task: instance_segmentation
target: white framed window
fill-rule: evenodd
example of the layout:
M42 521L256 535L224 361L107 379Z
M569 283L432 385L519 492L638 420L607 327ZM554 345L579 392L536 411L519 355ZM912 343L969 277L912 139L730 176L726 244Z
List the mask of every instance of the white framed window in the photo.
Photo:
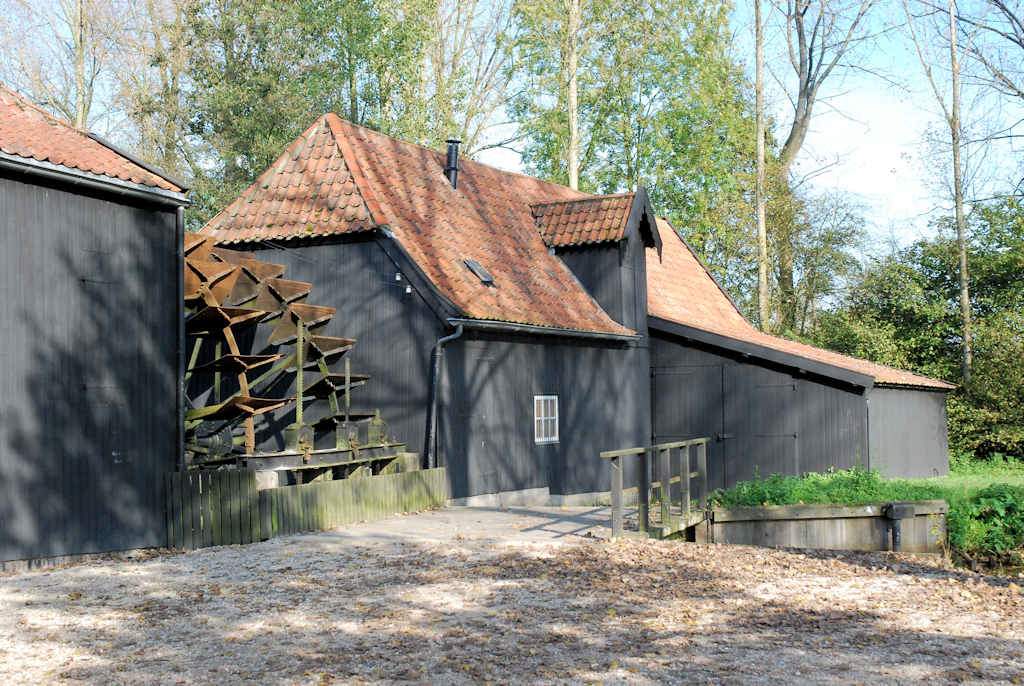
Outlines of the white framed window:
M535 444L555 443L559 441L558 395L535 395L534 400L534 424Z

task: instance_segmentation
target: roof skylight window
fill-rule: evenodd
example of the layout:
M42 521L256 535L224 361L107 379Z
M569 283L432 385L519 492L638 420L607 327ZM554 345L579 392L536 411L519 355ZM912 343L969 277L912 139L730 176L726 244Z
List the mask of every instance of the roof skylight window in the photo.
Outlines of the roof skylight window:
M492 274L477 261L472 259L465 259L464 262L467 267L478 277L483 284L490 286L494 285L494 279Z

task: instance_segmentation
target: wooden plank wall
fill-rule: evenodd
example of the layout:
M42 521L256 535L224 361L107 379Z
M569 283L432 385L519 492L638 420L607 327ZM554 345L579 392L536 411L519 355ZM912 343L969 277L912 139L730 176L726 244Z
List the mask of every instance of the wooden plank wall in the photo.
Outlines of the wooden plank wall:
M443 506L447 497L447 479L444 468L440 468L268 489L258 491L254 472L235 470L216 472L179 472L166 474L167 500L166 522L168 546L172 548L193 549L219 545L251 543L276 536L327 529L357 522L380 519L399 512L411 512Z

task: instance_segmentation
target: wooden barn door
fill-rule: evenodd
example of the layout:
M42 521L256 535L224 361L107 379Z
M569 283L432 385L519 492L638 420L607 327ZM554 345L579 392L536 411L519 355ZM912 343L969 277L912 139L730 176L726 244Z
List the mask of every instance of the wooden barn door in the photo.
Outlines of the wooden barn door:
M787 475L800 474L797 434L798 430L798 381L791 376L748 364L726 365L724 376L724 425L723 438L725 466L725 486L729 487L740 481L751 479L757 474L763 477L776 473Z
M710 437L712 440L708 447L708 487L714 489L722 486L724 476L722 443L717 439L723 430L723 367L720 363L702 366L690 365L658 366L652 368L652 393L653 437L655 444L698 437Z

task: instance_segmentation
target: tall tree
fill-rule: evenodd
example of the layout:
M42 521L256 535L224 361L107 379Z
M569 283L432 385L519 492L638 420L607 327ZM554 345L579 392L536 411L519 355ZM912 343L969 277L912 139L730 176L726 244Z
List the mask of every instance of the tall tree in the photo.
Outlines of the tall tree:
M462 140L466 153L470 155L503 143L487 140L485 134L508 103L512 41L509 34L512 16L508 0L435 0L436 4L426 66L425 86L421 95L428 111L429 137L424 143L433 146L454 135Z
M789 93L793 108L792 119L778 154L777 172L782 185L787 184L793 165L805 142L816 106L822 96L822 87L837 69L844 70L851 60L853 52L870 37L865 28L866 19L879 0L786 0L776 6L784 18L788 61L796 80ZM796 279L794 246L786 224L776 224L777 268L780 324L784 330L791 330L795 326L797 315Z
M70 121L79 129L87 129L111 112L105 107L98 112L94 106L104 78L109 76L109 70L123 23L124 3L116 1L84 0L52 0L45 2L26 2L22 0L0 0L0 78L21 91L34 101Z
M766 214L765 179L766 171L765 147L764 74L764 30L761 0L754 0L755 20L755 77L756 181L755 196L758 249L758 320L761 330L770 329L770 314L769 265Z
M568 128L567 167L569 187L579 189L579 148L580 144L579 127L578 85L579 37L581 14L580 0L567 0L568 8L567 28L563 62L567 87Z
M941 111L949 132L951 159L952 193L959 259L959 293L961 349L961 377L964 384L969 386L973 359L972 340L972 319L968 257L967 221L964 208L965 196L965 177L963 163L963 152L961 102L961 73L956 0L949 0L946 13L937 13L929 7L924 7L925 11L916 17L910 6L910 0L903 0L908 33L913 44L926 80ZM934 69L936 61L929 51L929 43L922 33L921 24L936 17L948 18L948 33L943 37L948 47L949 69L949 99L944 93L945 89L940 84Z
M754 156L754 111L743 73L732 57L728 20L729 4L716 0L627 0L613 3L600 0L582 0L577 46L579 189L591 192L618 192L644 186L720 278L745 302L756 292L756 244L748 191L753 188ZM570 180L568 158L570 131L565 47L569 21L565 0L518 0L516 6L516 96L510 109L523 137L522 157L529 172L567 185Z
M189 104L186 99L188 85L187 80L190 49L187 21L190 0L144 0L132 4L125 17L125 27L120 42L121 48L116 56L117 101L134 127L132 144L140 155L168 172L190 177L195 175L199 162L187 140Z

